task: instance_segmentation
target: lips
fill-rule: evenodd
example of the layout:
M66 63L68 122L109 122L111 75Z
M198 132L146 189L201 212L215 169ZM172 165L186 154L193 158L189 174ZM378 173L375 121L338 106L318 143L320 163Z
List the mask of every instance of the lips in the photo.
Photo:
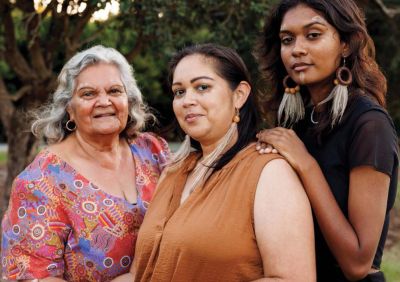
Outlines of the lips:
M198 118L202 116L201 114L190 113L190 114L185 115L185 121L189 122L193 122L194 121Z
M98 114L94 115L94 118L99 118L106 117L115 116L115 113L100 113L102 114Z
M292 65L292 69L295 71L302 71L306 69L312 65L313 64L310 64L302 62L297 62L299 63L295 63Z

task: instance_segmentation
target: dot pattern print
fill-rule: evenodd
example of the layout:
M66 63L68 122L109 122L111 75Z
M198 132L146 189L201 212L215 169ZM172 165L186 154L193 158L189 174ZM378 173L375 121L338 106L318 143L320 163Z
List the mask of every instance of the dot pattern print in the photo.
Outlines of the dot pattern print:
M168 144L161 138L149 133L142 133L129 144L135 161L136 184L138 192L138 201L134 205L124 199L108 194L81 175L59 157L47 150L41 151L35 159L14 181L9 206L2 223L3 236L1 249L3 278L8 280L42 278L50 276L60 276L69 281L108 281L128 271L134 255L134 248L138 231L150 201L153 195L157 181L169 157Z

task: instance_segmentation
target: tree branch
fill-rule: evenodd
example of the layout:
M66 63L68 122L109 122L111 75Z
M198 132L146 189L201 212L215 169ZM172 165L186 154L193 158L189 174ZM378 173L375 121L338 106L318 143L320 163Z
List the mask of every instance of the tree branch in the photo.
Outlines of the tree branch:
M109 24L110 22L110 20L104 22L96 31L91 33L92 34L80 42L78 49L79 48L93 41L99 37L104 31Z
M134 46L128 53L124 55L128 62L132 62L135 57L141 52L144 45L146 45L147 41L148 41L148 37L144 36L141 31L140 32L136 40L136 42Z
M36 12L33 5L33 1L29 0L26 0L24 6L24 10L26 14L26 30L28 45L29 55L32 67L33 67L39 79L46 79L51 76L51 72L46 65L46 62L44 58L43 49L41 45L41 40L39 32L41 30L39 29L41 22L41 15ZM45 52L50 54L53 50L46 49ZM19 3L24 2L20 0Z
M0 12L3 16L4 35L5 35L4 41L5 43L5 59L11 68L12 68L22 81L27 81L31 80L35 78L35 74L29 66L27 62L20 52L17 46L15 35L14 24L11 14L11 9L9 1L0 1Z
M26 94L30 93L32 89L32 85L25 85L19 89L14 95L9 95L9 99L14 102L16 102L26 95Z
M0 118L3 125L7 133L8 131L9 133L10 125L10 120L12 115L15 110L15 108L11 101L11 97L5 85L4 81L0 76Z
M55 54L59 49L60 45L60 39L64 38L66 31L64 28L65 24L65 20L68 16L66 12L62 10L59 14L57 11L57 6L58 2L53 1L46 7L46 11L48 8L51 13L50 22L46 37L47 40L42 44L45 50L52 50L52 52L46 53L44 54L45 58L47 64L49 69L52 69L54 62ZM66 6L67 1L62 2L62 9L66 9L65 4ZM45 13L44 11L42 15Z
M392 18L393 18L398 14L400 14L400 7L393 8L389 8L384 4L382 0L374 0L375 3L387 17Z

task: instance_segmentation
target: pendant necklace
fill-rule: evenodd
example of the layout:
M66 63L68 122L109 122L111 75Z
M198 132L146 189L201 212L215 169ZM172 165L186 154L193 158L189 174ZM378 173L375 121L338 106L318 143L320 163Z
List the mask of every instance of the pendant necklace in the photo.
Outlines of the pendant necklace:
M325 99L313 106L310 117L311 122L316 125L316 124L320 123L314 119L314 116L315 108L333 99L334 95L333 94L335 93L331 92Z
M310 117L311 122L316 125L317 123L318 125L318 121L315 121L313 115L314 117L314 111L316 106L313 106Z

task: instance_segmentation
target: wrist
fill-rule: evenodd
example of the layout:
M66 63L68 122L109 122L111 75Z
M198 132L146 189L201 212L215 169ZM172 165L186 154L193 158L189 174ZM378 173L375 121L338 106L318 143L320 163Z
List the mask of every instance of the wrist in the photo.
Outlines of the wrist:
M307 157L303 159L303 161L302 163L297 170L301 178L303 178L303 176L309 174L314 168L319 166L317 162L314 157L313 157L309 154L307 154Z

